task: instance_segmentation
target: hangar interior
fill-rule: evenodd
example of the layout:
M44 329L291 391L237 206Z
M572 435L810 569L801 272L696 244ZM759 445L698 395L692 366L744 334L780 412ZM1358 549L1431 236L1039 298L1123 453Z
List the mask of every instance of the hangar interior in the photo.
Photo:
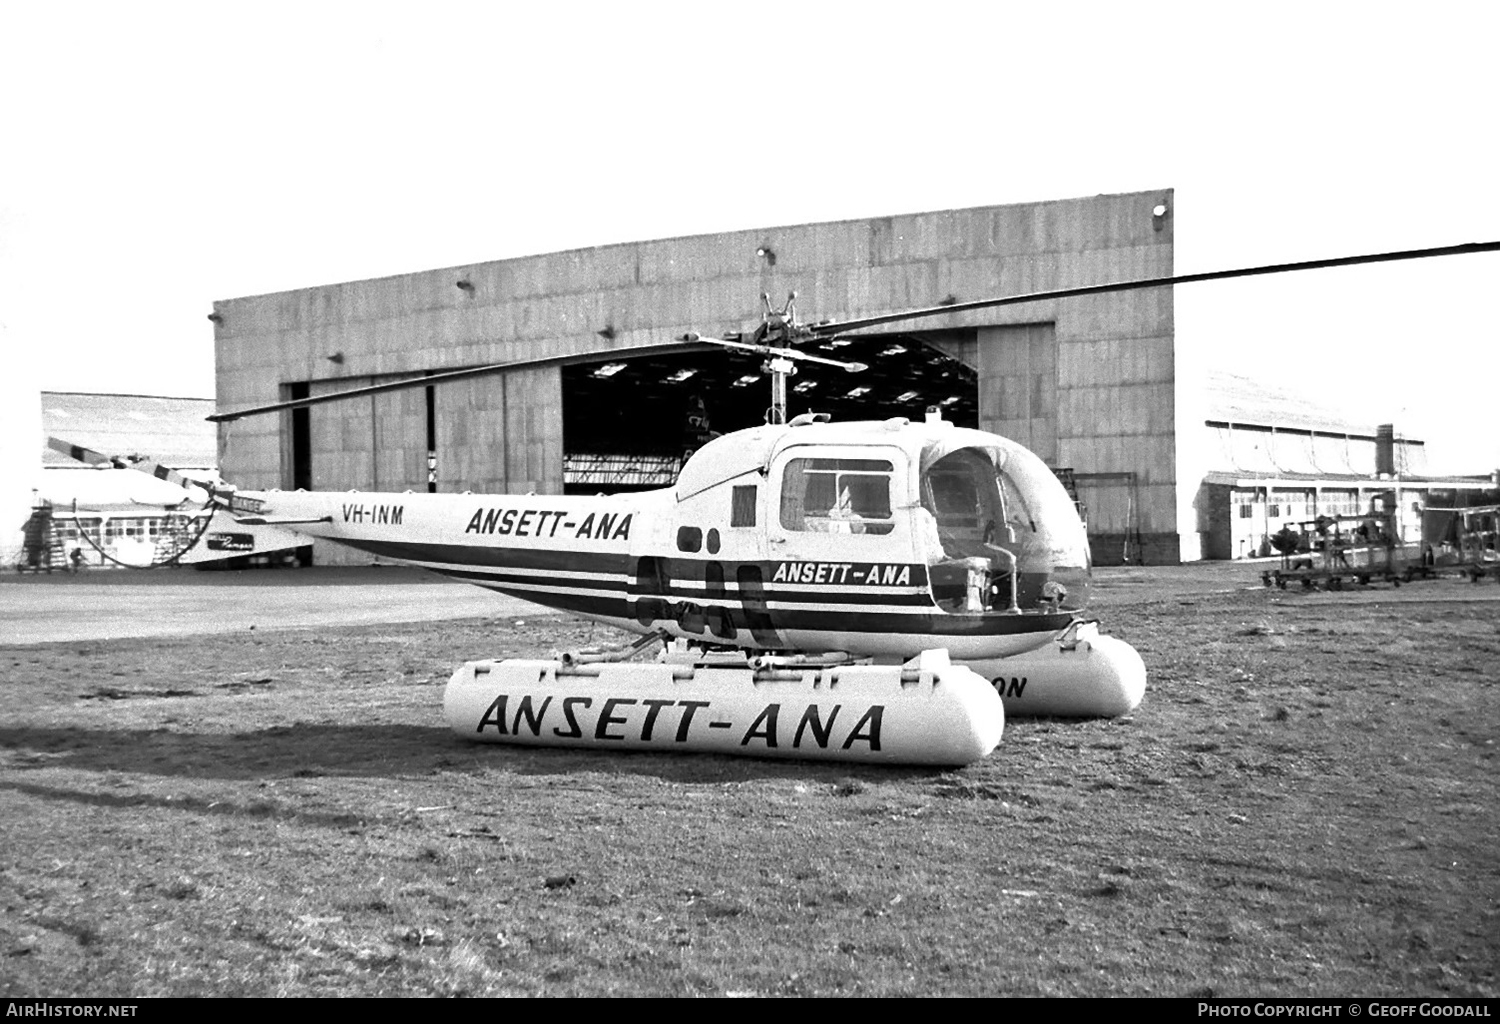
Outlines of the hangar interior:
M565 367L562 373L564 486L569 493L670 486L683 458L712 436L766 423L770 398L770 378L760 357L748 353L709 351ZM869 368L857 374L820 363L802 362L788 382L788 413L827 412L837 421L864 419L877 415L921 420L930 405L942 409L945 418L961 426L977 426L976 373L943 349L972 340L974 331L951 331L922 335L897 334L841 339L810 347L808 351Z
M671 348L683 334L749 330L759 321L757 296L796 293L804 319L841 321L927 306L1172 273L1172 192L1168 190L755 230L608 246L216 302L214 315L220 412L492 363L556 360L477 378L223 424L220 444L224 477L249 487L562 493L665 486L704 435L762 423L770 395L759 357ZM863 373L804 363L789 383L790 412L825 411L839 420L920 417L933 405L957 424L994 431L1026 444L1073 485L1087 514L1096 560L1171 562L1198 555L1193 493L1180 493L1176 365L1169 288L961 312L828 342L824 356L869 364ZM323 564L352 557L331 545L315 556Z

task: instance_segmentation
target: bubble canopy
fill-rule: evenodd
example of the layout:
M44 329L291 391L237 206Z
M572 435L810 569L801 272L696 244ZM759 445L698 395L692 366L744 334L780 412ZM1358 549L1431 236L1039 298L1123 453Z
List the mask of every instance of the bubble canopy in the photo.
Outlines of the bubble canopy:
M1039 457L1017 443L996 435L967 430L954 430L923 445L920 460L921 505L935 521L935 539L928 530L928 559L985 559L993 562L998 573L1008 574L1014 565L1017 604L1020 610L1076 610L1087 606L1091 563L1085 528L1069 495L1050 468ZM941 553L930 550L940 544Z

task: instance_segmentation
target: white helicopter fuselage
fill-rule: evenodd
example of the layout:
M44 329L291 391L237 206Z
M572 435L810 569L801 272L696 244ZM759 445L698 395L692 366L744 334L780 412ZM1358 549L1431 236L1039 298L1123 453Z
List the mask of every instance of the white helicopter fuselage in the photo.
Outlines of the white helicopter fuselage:
M1087 590L1087 551L1081 524L1066 494L1039 460L1011 441L942 423L892 422L765 426L717 438L691 457L674 488L613 496L286 492L241 492L233 499L236 510L307 534L633 631L759 651L844 652L854 656L904 658L941 646L956 660L1003 658L1043 645L1075 619Z
M789 551L769 559L759 538L720 537L715 554L664 554L648 540L668 523L667 540L675 539L670 490L612 497L439 495L353 492L346 494L279 492L241 496L264 500L269 523L327 516L328 522L298 522L291 528L389 560L417 565L452 578L639 633L654 633L753 650L842 651L856 655L906 657L944 645L956 659L1005 656L1040 645L1072 620L1071 613L970 617L940 632L949 617L934 602L925 565L904 558L869 559L893 552Z
M1008 439L931 420L831 424L806 418L717 437L691 456L673 488L612 496L285 492L236 492L229 502L247 521L274 524L635 632L742 651L786 665L841 664L852 658L897 665L936 651L995 687L1010 714L1116 716L1134 710L1145 692L1145 667L1136 651L1083 618L1091 579L1087 542L1076 508L1052 472L1035 455ZM484 662L460 689L488 686Z

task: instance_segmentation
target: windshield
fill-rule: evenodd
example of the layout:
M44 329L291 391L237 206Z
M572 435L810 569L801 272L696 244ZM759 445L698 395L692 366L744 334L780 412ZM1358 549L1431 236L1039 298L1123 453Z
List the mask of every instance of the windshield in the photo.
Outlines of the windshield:
M997 609L1005 609L1011 602L1009 577L1015 565L1015 604L1022 610L1075 610L1085 607L1089 598L1090 558L1085 530L1071 499L1048 466L1024 447L992 435L969 434L929 445L923 453L921 471L921 507L928 513L925 543L933 566L979 559L987 561L994 579L1004 580L1002 591L989 601ZM984 444L962 445L983 436Z

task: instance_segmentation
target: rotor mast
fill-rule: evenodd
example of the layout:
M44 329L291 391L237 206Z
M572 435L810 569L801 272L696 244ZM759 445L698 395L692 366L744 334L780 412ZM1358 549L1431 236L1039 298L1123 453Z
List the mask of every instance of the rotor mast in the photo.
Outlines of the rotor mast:
M791 291L780 313L773 309L769 293L762 293L763 321L752 337L752 341L768 345L772 340L779 342L789 342L797 324L795 308L796 292ZM771 378L771 403L768 413L768 424L784 425L788 419L788 378L797 372L795 361L784 355L772 355L762 364L762 370Z

